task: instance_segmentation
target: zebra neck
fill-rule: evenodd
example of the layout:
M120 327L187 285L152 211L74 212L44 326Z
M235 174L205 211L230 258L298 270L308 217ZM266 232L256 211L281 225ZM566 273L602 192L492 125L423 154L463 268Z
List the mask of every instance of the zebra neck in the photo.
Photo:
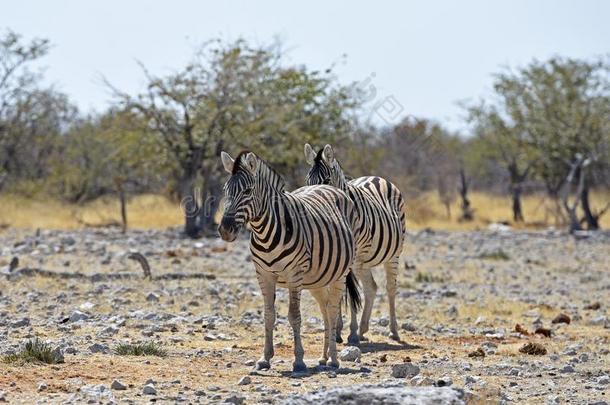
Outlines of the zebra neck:
M282 191L267 187L261 195L260 201L261 201L260 209L257 217L250 222L250 226L253 235L258 239L263 238L268 234L270 229L274 229L279 222L281 222L281 214L285 201L284 191Z
M343 171L338 162L335 160L333 169L335 173L336 179L335 178L336 183L336 187L340 189L345 192L347 192L347 185L348 185Z

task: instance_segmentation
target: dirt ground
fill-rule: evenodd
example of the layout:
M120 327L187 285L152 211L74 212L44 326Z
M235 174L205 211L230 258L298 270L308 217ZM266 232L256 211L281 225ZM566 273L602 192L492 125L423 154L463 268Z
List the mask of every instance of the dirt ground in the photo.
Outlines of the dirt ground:
M271 370L253 373L253 362L261 356L263 344L262 300L251 265L246 236L229 245L214 237L195 241L181 238L177 229L161 231L130 231L126 236L115 230L43 231L38 233L11 229L0 232L0 354L16 353L29 338L37 337L60 349L65 363L50 365L0 363L0 398L11 403L62 403L221 402L244 403L281 402L293 394L331 387L399 381L409 385L448 385L464 390L469 403L499 402L508 403L592 403L610 400L610 326L608 305L610 296L610 233L568 235L558 231L524 232L503 231L455 232L425 231L409 233L401 262L397 306L402 342L389 340L387 299L382 269L373 271L379 287L368 336L370 340L362 345L360 361L343 361L339 370L316 366L321 351L322 325L316 304L307 292L303 293L302 308L304 346L309 373L292 375L292 337L287 318L287 291L279 289L274 359ZM168 353L166 357L119 356L113 352L119 343L158 342ZM416 376L394 379L391 366L409 361L420 369ZM140 265L127 256L136 250L148 258L154 279L144 279ZM546 348L544 356L521 353L520 348L531 341ZM552 323L560 313L568 316L570 323ZM124 390L110 388L115 379L126 386ZM169 273L183 275L175 279L154 278ZM539 328L550 330L550 338L534 331ZM154 387L156 394L146 394L145 384ZM11 267L14 256L20 263Z

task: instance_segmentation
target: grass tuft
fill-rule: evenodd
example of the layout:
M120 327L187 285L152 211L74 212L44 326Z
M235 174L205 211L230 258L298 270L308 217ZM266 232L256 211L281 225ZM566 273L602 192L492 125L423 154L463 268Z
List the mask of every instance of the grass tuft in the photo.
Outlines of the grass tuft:
M117 355L126 356L153 356L164 357L168 354L162 347L154 342L147 342L149 343L133 344L121 344L116 347L115 352Z
M433 274L421 272L417 272L416 274L415 281L419 283L425 282L428 283L440 283L445 281L442 277L433 275Z
M47 364L57 364L65 362L60 352L53 350L50 345L40 341L38 338L36 338L27 342L19 353L8 355L3 357L3 362L11 364L24 364L28 363Z
M498 250L496 251L483 253L479 255L479 259L488 260L506 261L510 260L510 256L505 252L502 250Z

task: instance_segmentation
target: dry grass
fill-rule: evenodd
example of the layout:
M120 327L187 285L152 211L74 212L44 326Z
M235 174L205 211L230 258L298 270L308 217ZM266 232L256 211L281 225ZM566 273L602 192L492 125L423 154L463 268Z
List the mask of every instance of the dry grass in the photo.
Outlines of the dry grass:
M120 217L118 199L110 197L105 197L83 205L72 205L53 200L30 199L12 195L0 195L0 228L8 226L15 228L34 229L38 228L57 229L75 229L87 226L100 226L119 223ZM463 222L458 221L460 211L458 199L451 206L452 219L447 218L445 208L441 203L436 193L429 193L407 201L407 229L422 229L426 228L452 230L466 230L485 229L491 222L511 222L512 215L510 198L490 195L482 193L472 193L470 197L472 206L475 210L475 221ZM128 220L130 229L159 229L183 224L182 212L178 203L159 195L141 195L131 199L128 204ZM517 227L536 228L556 225L551 202L541 196L532 195L522 199L526 223ZM610 200L610 192L597 192L592 194L592 205L594 210L601 208ZM610 228L610 214L606 214L601 221L602 228Z

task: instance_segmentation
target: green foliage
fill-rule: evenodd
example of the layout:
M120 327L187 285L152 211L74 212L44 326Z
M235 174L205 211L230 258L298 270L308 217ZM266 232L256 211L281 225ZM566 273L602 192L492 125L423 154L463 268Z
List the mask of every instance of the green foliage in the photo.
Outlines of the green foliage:
M58 353L52 349L49 345L42 342L37 338L27 341L26 343L21 351L15 354L4 356L3 361L10 364L40 363L49 364L56 364L64 362L63 357Z
M155 342L146 342L148 343L134 344L120 344L116 347L115 352L117 355L126 356L154 356L163 357L167 356L167 351Z

